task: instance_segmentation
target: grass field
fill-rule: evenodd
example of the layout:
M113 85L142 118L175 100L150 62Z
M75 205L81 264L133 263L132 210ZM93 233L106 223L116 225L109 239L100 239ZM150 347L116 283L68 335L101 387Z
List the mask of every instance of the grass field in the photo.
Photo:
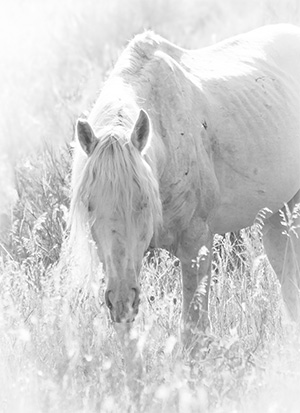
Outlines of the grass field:
M7 245L2 244L2 254L0 258L0 413L73 413L108 412L261 413L298 413L300 409L300 340L296 329L285 316L278 283L266 259L260 243L259 225L243 231L239 240L232 240L229 234L215 239L215 257L210 305L210 317L213 328L203 355L191 366L178 341L181 295L180 268L176 259L161 250L145 264L142 276L142 303L135 330L138 346L143 355L144 370L133 390L125 373L123 355L103 301L104 279L98 263L91 258L91 274L78 289L76 268L64 244L68 216L73 133L75 122L81 113L89 110L119 54L128 41L135 34L149 28L182 46L199 47L212 44L226 37L267 23L282 22L300 23L300 2L296 0L180 0L55 0L51 1L33 0L8 2L0 0L0 44L3 51L0 64L1 93L0 142L0 213L9 211L17 194L19 198L11 212L12 229Z

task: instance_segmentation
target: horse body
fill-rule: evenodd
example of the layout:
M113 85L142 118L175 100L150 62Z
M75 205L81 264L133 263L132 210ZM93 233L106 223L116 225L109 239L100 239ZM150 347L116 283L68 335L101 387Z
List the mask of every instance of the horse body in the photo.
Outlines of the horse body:
M220 189L220 202L213 220L212 227L214 232L222 233L242 228L252 224L258 210L266 206L275 211L282 207L283 203L292 198L299 189L300 166L299 159L299 140L295 139L300 129L299 111L300 107L300 43L299 30L292 28L288 33L282 34L282 27L274 27L270 26L222 43L216 47L197 53L197 62L205 62L203 72L199 69L203 90L211 106L209 120L212 131L207 130L212 147L214 169ZM292 43L294 52L286 53ZM191 60L190 56L184 60L188 64ZM200 59L201 55L207 55L206 59Z
M200 268L191 268L191 262L203 245L211 250L214 234L237 230L250 225L261 208L268 207L274 212L269 225L266 221L265 235L268 256L278 275L288 272L281 281L284 297L294 318L300 318L299 305L294 277L298 264L293 261L288 270L283 270L284 252L278 209L290 201L291 205L298 201L300 185L300 142L299 138L300 82L300 29L287 25L276 25L263 28L228 40L214 46L196 51L182 49L149 32L136 37L122 54L87 120L78 121L78 144L73 171L73 186L72 213L90 221L91 231L108 276L107 303L115 321L133 321L138 307L138 278L143 254L149 245L166 248L178 256L182 264L183 290L183 323L186 336L196 326L203 330L209 325L207 315L211 252L202 259ZM192 301L199 283L207 275L207 293L200 305ZM298 243L296 249L300 260Z

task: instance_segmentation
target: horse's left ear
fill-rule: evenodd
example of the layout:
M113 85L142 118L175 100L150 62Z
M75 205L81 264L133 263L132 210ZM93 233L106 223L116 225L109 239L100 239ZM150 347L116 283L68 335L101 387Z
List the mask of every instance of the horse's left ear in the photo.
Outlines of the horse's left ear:
M139 115L139 116L136 122L131 135L131 141L134 146L141 152L142 152L146 145L147 144L150 132L150 121L148 116L146 112L142 109L141 108Z
M97 139L91 126L86 119L79 119L78 118L76 130L77 128L77 136L82 148L86 153L89 156L92 152L96 144L97 140Z

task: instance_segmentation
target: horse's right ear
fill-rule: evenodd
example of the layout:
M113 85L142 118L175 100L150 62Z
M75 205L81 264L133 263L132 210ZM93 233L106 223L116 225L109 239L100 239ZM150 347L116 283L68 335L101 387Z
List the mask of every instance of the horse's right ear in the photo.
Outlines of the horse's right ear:
M82 148L86 153L89 156L93 151L97 141L97 139L91 126L90 125L87 120L83 119L78 119L76 128L77 130L77 136Z
M150 132L150 121L148 116L146 112L142 109L141 108L139 115L139 116L136 122L131 135L131 141L136 148L141 152L143 151L147 144Z

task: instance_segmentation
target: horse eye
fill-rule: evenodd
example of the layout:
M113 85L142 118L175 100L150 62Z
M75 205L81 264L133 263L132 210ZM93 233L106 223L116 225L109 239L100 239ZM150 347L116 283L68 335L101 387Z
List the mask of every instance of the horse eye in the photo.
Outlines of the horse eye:
M141 211L147 208L148 206L148 201L146 200L142 200L139 204L139 210L141 210Z

